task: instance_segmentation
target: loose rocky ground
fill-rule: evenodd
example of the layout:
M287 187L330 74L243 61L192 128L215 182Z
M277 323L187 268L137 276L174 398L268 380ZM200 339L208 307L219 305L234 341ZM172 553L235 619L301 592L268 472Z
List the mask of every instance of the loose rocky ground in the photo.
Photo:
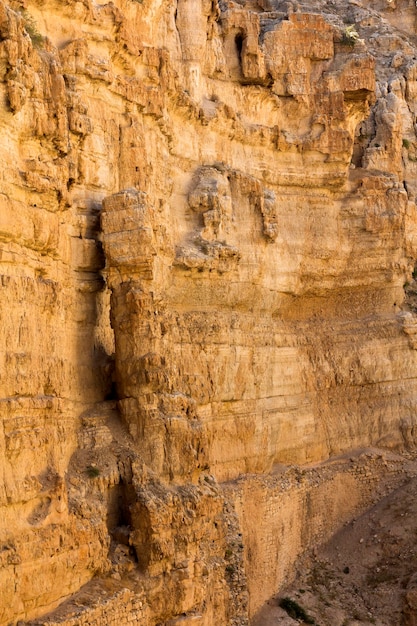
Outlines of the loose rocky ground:
M308 563L303 563L294 584L268 603L257 616L253 623L254 626L289 626L301 623L313 623L317 626L357 626L361 625L392 626L415 626L417 619L416 585L417 571L417 478L413 477L405 484L387 496L360 517L350 522L324 546L316 551ZM289 598L305 611L310 620L290 617L279 604L283 598Z

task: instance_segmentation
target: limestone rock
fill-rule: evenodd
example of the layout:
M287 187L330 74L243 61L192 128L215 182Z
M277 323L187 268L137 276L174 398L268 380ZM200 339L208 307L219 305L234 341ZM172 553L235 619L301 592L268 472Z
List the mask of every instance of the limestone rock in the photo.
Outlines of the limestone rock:
M245 625L279 587L294 576L294 559L330 536L339 526L406 479L408 456L415 452L417 375L415 261L417 256L416 167L417 68L413 41L417 12L413 0L377 1L372 9L360 1L204 0L117 0L102 4L87 0L0 0L1 179L0 196L0 273L2 338L0 388L0 624L34 624ZM390 449L387 460L374 446Z

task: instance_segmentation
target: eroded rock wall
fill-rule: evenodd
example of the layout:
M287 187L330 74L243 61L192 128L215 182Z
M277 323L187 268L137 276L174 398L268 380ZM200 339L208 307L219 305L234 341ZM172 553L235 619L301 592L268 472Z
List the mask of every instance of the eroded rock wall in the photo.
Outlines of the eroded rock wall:
M283 482L276 466L316 464L362 447L377 446L399 451L414 448L417 367L414 269L417 244L415 194L416 118L415 3L382 1L372 9L359 3L189 0L119 0L112 2L0 1L2 171L0 223L3 339L1 389L1 518L0 623L37 619L94 578L90 592L49 617L46 623L156 623L243 624L292 572L295 558L377 497L351 470ZM369 460L373 484L398 484L401 473ZM332 498L334 489L351 496ZM107 600L96 605L100 589Z

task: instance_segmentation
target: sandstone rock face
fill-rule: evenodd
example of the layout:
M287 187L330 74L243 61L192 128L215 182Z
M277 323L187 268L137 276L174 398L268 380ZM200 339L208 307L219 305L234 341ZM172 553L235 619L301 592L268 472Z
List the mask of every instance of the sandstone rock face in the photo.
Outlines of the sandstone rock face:
M0 0L1 177L0 220L3 349L0 383L0 624L96 624L247 625L260 606L294 573L294 560L404 478L402 451L416 446L417 358L417 286L413 274L417 256L416 175L417 68L414 41L417 10L412 0L379 0L371 10L365 2L284 2L280 0L117 0L103 4L90 0ZM394 452L374 452L358 457L357 450L370 446Z

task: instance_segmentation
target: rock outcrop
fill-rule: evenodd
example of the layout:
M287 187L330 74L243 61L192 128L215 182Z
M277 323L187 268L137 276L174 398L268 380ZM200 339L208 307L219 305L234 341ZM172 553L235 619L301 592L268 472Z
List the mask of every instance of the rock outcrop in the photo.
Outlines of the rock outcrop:
M0 220L3 349L0 382L0 624L134 625L248 625L263 603L294 575L296 557L327 539L345 522L415 473L417 378L417 238L416 183L417 9L413 0L348 1L214 0L121 0L100 4L90 0L0 0L1 177Z

